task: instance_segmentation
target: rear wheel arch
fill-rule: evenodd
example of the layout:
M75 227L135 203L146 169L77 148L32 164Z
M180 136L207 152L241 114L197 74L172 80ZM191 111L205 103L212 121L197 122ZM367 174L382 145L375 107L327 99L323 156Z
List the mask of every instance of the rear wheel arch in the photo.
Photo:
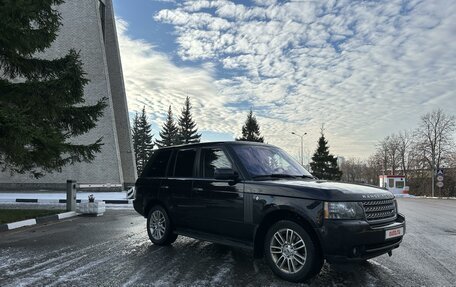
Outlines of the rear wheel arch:
M148 218L147 217L150 211L153 206L158 205L162 207L167 213L170 218L171 222L172 221L169 211L163 202L157 199L152 199L154 200L149 200L145 206L144 211L144 217Z
M153 244L163 246L172 244L176 240L178 236L177 234L173 233L172 223L169 217L168 213L162 205L158 204L154 204L149 210L148 213L146 225L148 235Z
M316 246L317 251L320 256L323 256L323 252L318 235L316 233L311 223L297 212L292 210L284 209L279 209L270 212L264 216L260 224L256 230L254 237L254 257L259 258L263 257L264 245L264 239L270 227L279 221L284 220L289 220L294 222L302 226L308 233L312 239Z

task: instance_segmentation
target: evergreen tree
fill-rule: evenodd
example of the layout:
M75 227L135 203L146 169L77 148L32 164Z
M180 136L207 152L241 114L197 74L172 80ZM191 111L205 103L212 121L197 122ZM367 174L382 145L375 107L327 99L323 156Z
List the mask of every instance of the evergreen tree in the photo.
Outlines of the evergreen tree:
M264 142L264 138L260 135L260 128L256 118L253 114L253 112L251 108L250 111L245 122L245 123L242 128L242 137L235 139L238 141L245 141L260 142Z
M159 133L161 139L160 140L156 140L156 145L159 147L164 147L174 145L179 143L178 134L178 129L174 121L171 105L169 108L166 122L164 124L161 131Z
M318 143L318 147L312 158L312 162L310 164L312 171L313 175L320 179L331 180L340 180L342 173L339 169L337 162L337 158L329 153L329 147L327 146L328 142L325 138L323 131L322 130Z
M136 164L138 172L138 176L140 173L139 174L138 164L138 159L140 140L140 130L139 115L137 111L133 120L132 133L133 150L134 150Z
M196 127L196 124L192 118L191 111L191 106L189 97L187 97L182 111L181 115L178 120L179 135L179 139L180 143L186 144L193 143L199 143L201 138L201 134L198 134L198 131Z
M39 177L49 172L60 171L63 166L79 162L91 162L102 147L101 138L92 143L84 144L71 143L72 138L86 133L95 127L106 106L106 99L102 98L93 105L84 105L84 86L88 83L83 70L79 55L75 50L69 50L65 56L53 59L41 59L38 54L45 51L56 38L61 18L55 7L64 2L59 0L25 1L8 0L0 2L0 141L0 168L9 169L11 173L29 173L35 177Z
M138 174L140 174L144 168L148 160L151 155L154 144L152 142L153 135L151 133L151 124L148 123L146 114L144 106L140 115L135 114L133 125L132 133L136 164Z

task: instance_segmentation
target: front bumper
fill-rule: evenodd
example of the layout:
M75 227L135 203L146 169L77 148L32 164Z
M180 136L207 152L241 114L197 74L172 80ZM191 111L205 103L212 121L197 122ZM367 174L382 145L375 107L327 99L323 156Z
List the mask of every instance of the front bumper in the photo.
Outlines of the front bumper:
M317 229L322 245L323 251L326 259L330 262L360 261L375 257L389 252L398 247L402 241L403 236L393 238L389 239L385 239L385 234L387 230L403 227L405 232L405 219L402 214L398 214L396 220L382 225L371 225L365 221L359 220L326 220L322 227Z

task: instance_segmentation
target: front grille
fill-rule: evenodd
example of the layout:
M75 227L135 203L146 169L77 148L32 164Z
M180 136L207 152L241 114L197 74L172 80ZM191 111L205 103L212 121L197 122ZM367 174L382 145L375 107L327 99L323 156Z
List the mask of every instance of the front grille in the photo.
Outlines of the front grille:
M396 219L396 210L395 205L393 199L386 199L384 200L378 200L364 201L363 204L367 221L372 222L385 221L388 219Z

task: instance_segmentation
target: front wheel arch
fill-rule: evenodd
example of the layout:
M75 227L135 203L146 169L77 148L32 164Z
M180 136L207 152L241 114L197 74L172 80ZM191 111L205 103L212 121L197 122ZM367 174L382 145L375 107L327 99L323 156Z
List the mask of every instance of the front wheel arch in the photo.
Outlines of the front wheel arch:
M280 277L288 281L295 282L302 282L311 278L320 272L321 268L320 262L322 262L317 250L317 245L302 225L290 220L280 220L270 227L265 237L264 251L267 262L273 272Z
M267 214L263 219L260 224L256 230L254 237L254 258L262 258L264 255L264 238L270 227L279 221L284 220L289 220L294 222L302 226L309 234L316 245L318 254L323 258L323 250L318 236L311 224L303 217L297 213L289 210L277 210Z

